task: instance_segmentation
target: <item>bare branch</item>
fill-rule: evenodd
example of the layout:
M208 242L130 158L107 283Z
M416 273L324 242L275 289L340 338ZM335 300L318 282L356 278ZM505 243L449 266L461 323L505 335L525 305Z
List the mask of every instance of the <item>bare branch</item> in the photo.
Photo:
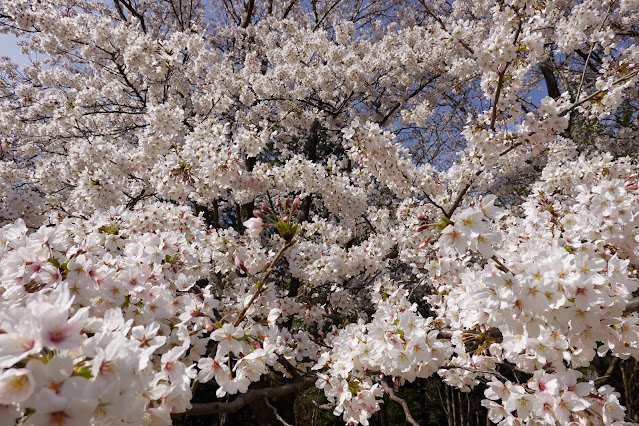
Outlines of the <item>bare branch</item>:
M585 80L586 71L590 63L590 59L593 53L594 48L596 44L592 39L590 43L591 45L587 57L586 57L579 84L575 100L579 100L583 84L584 84ZM601 31L611 12L612 6L614 2L611 1L608 7L607 13L600 26L598 31Z
M435 15L426 4L424 0L419 0L428 15L429 15L438 22L440 26L446 33L450 34L451 33L447 30L446 26L439 16ZM462 40L458 40L459 42L469 53L474 54L474 50L465 42Z
M144 33L147 33L147 30L145 22L143 13L138 12L133 6L131 2L127 2L126 0L114 0L118 9L119 13L123 16L122 10L118 3L120 3L125 6L127 10L129 10L132 15L136 17L139 21L142 29Z
M376 122L381 126L385 124L398 108L400 108L404 103L417 95L430 84L437 80L442 74L436 74L417 87L416 89L409 93L405 100L402 102L398 102L392 107L388 111L382 118L382 119Z
M284 12L282 16L282 19L286 19L293 8L297 1L298 0L292 0L287 7Z
M294 241L287 241L285 245L280 249L271 263L271 267L264 271L257 284L258 288L257 289L249 301L239 314L236 320L233 325L237 327L245 317L248 310L253 303L261 293L265 290L267 282L272 272L274 267L287 249L291 247L294 243Z
M541 71L545 81L548 94L554 99L560 98L561 94L557 80L550 66L549 60L545 62L540 64L539 67Z
M476 178L483 172L483 169L479 169L470 180L462 189L458 194L452 205L448 211L445 216L450 219L455 211L459 206L464 196L474 183Z
M569 107L559 113L558 116L560 117L564 116L583 104L586 103L608 91L608 89L602 89L595 92L582 100L575 103ZM614 81L612 84L613 86L624 82L633 78L639 74L639 69L635 71Z
M497 116L498 103L499 101L506 73L506 72L513 61L509 61L504 67L504 68L498 75L498 82L493 103L493 107L491 115L491 119L489 127L492 130L494 130ZM521 32L522 28L522 22L520 21L517 29L514 36L513 44L516 44L518 38Z
M639 297L635 297L628 302L624 311L624 314L626 314L634 312L639 312Z
M237 411L252 402L265 398L276 398L285 396L294 393L300 392L311 387L317 379L314 375L311 377L307 377L300 381L287 384L280 386L254 390L250 390L246 393L240 395L232 401L228 402L220 402L200 403L192 404L192 408L183 413L177 413L172 416L177 417L188 415L197 416L220 413L232 413Z
M384 391L388 393L390 399L400 404L404 412L406 419L408 423L414 426L421 426L414 419L411 414L408 405L405 400L395 395L393 390L383 381L381 383Z
M254 8L255 0L249 0L248 2L247 9L247 13L244 21L241 25L242 28L247 28L251 21L253 13Z

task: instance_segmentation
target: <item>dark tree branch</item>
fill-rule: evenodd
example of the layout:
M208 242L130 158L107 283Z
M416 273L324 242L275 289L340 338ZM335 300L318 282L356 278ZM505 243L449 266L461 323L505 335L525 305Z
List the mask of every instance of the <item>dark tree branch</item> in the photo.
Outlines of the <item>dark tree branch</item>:
M505 78L506 73L508 69L512 62L512 60L505 65L503 70L498 74L498 81L494 99L489 128L492 130L495 130L496 119L497 117L498 104L503 86ZM515 44L521 32L522 28L522 22L520 21L517 29L514 36L513 44Z
M587 54L579 49L576 49L575 52L585 61L585 65L586 65L594 72L598 74L599 72L598 68L594 66L590 60L593 53L592 50Z
M292 0L287 7L284 12L282 16L282 19L286 19L289 14L292 10L297 0Z
M446 26L439 16L435 15L426 4L427 3L423 0L419 0L422 5L424 8L427 14L437 21L440 26L442 30L449 34L451 33L447 30ZM474 50L465 42L463 40L459 40L459 42L469 53L474 54Z
M264 398L277 398L303 391L313 386L317 379L314 375L311 377L307 377L297 382L290 383L280 386L254 390L250 390L246 393L240 395L232 401L228 402L222 402L200 403L192 404L192 408L183 413L173 414L174 418L186 415L197 416L220 413L232 413L237 411L254 401L257 401Z
M251 21L254 9L255 0L249 0L248 2L247 9L247 13L244 21L241 25L242 28L247 28Z
M540 64L539 66L543 76L547 89L548 94L554 99L558 99L561 95L558 84L557 80L552 70L548 61Z
M634 297L636 298L631 299L626 306L624 313L626 314L634 312L639 312L639 297Z
M145 22L143 13L140 13L135 9L130 1L122 0L113 0L116 4L116 8L117 8L121 16L123 16L122 10L119 4L124 5L129 12L139 20L142 29L144 33L147 33L147 30Z
M382 381L381 383L383 388L388 394L390 399L400 404L404 412L407 422L413 426L420 426L411 415L408 405L405 400L395 395L393 389L390 388L386 383Z
M382 119L377 122L380 126L384 125L392 116L398 108L402 106L405 102L411 99L423 91L428 85L432 83L439 78L442 74L436 74L428 79L414 90L407 95L406 99L402 102L398 102L392 107L389 110L382 118Z
M465 195L474 183L476 178L483 172L483 169L479 169L470 180L462 189L458 194L456 198L446 214L445 215L449 220L455 211L461 203Z

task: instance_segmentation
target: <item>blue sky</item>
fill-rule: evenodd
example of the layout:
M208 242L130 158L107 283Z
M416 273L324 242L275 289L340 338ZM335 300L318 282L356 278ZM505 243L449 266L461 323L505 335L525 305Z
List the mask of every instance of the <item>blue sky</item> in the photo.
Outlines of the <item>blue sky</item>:
M13 61L19 64L25 64L29 62L29 58L21 54L20 49L17 44L18 40L14 35L10 34L0 34L0 56L6 56L10 57Z

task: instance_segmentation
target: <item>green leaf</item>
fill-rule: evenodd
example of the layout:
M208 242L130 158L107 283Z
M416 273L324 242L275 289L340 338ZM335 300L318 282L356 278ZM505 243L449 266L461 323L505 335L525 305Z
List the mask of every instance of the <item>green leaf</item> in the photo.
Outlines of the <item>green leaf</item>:
M79 365L80 366L75 366L71 375L72 377L75 376L83 377L87 379L91 379L93 377L91 372L91 368L87 366Z

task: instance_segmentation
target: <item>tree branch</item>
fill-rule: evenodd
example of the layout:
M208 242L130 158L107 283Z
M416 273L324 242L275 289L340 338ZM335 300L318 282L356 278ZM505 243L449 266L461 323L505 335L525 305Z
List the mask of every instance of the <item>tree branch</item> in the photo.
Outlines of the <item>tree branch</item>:
M255 0L249 0L248 2L247 9L247 13L244 21L241 25L242 28L247 28L251 21L253 13L254 8Z
M635 297L628 302L625 309L624 310L624 314L626 314L634 312L639 312L639 297Z
M442 74L436 74L420 85L413 91L402 101L397 102L394 106L390 108L387 112L382 118L382 119L376 122L381 126L384 125L397 109L403 105L404 103L417 95L427 86L432 83L439 78Z
M473 184L475 180L483 171L483 169L479 169L470 180L462 189L457 196L452 205L448 211L445 215L449 220L455 211L459 206L464 196Z
M545 81L548 94L554 99L558 99L561 95L557 80L550 66L549 61L539 64L540 71L541 71Z
M271 263L270 267L264 271L257 284L257 289L249 301L239 314L236 320L233 325L237 327L246 316L247 311L260 294L263 292L266 287L266 284L275 266L286 250L291 247L294 243L294 241L287 241L285 245L280 249Z
M579 84L575 100L578 101L580 96L583 85L585 81L586 70L590 64L590 59L593 53L594 48L596 44L595 40L591 40L591 45L587 57L586 57ZM614 2L610 2L608 8L607 12L605 17L601 23L598 31L601 31L606 21L610 15L613 3Z
M408 423L414 426L420 426L414 419L411 414L408 405L405 400L395 395L393 390L386 383L382 381L381 384L384 391L388 393L390 399L400 404L404 412L406 419Z
M444 31L450 35L450 33L447 29L446 26L439 16L435 15L426 4L427 3L423 0L419 0L428 15L429 15L438 22L443 31ZM474 54L474 51L467 43L460 39L459 42L469 53Z
M562 111L558 114L559 118L564 116L583 104L588 102L593 99L608 91L610 89L602 89L593 93L582 100L575 103L571 106ZM639 69L625 76L621 77L613 82L612 86L622 83L632 78L633 78L639 74Z
M116 6L122 17L123 15L121 7L119 7L119 3L120 3L126 7L126 9L130 11L132 15L134 15L139 21L141 25L141 27L144 33L147 33L147 30L145 22L143 13L139 13L138 10L137 12L131 3L126 1L127 0L114 0L116 4Z
M314 376L307 377L300 381L286 384L281 386L255 390L250 390L246 393L240 395L232 401L228 402L222 402L200 403L192 404L192 408L183 413L177 413L172 415L172 417L179 417L187 415L192 416L197 416L220 413L232 413L237 411L252 402L265 398L276 398L303 391L313 386L317 378Z
M504 68L498 75L498 81L494 99L489 128L494 131L497 115L498 104L501 94L506 73L509 67L513 61L509 61L504 67ZM519 24L514 36L513 44L516 44L522 29L522 23L520 19Z

